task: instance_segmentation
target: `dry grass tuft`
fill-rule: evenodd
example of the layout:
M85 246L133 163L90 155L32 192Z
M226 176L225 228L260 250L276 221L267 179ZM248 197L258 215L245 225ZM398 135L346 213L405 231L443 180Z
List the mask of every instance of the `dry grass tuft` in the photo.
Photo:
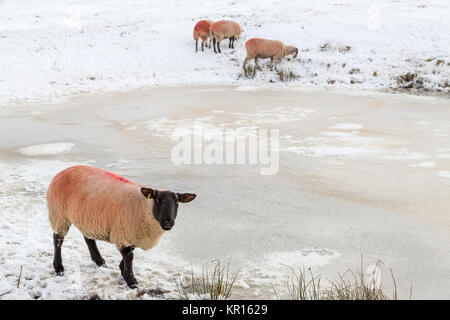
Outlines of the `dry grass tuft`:
M311 269L299 268L297 271L290 267L291 274L287 282L287 288L291 299L296 300L398 300L397 284L391 268L390 272L394 288L391 297L386 293L382 283L378 277L383 262L377 261L372 273L364 273L363 261L361 257L361 267L356 271L348 270L342 274L339 273L337 280L329 281L329 285L325 288L321 288L321 277L318 275L314 275ZM277 297L279 296L273 287L273 289ZM412 297L412 289L411 287L410 300Z
M407 73L403 75L400 75L395 78L399 88L406 89L424 89L424 80L421 76L420 78L417 73Z
M221 300L227 300L231 294L235 283L240 272L230 272L230 260L224 267L218 259L210 263L205 265L200 276L196 276L191 268L191 273L187 276L182 276L178 273L177 286L178 294L181 299Z
M297 80L300 77L290 69L286 70L280 70L276 71L279 81L284 82Z

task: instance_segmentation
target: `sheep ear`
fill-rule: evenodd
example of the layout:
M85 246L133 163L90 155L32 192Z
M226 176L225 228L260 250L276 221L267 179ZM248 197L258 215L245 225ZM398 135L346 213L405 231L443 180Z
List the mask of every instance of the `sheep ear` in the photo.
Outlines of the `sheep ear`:
M156 197L156 193L157 191L150 188L143 188L145 187L141 188L141 192L145 197L149 199L153 198L154 200Z
M196 198L196 194L184 193L177 193L178 198L178 202L186 203L191 201L195 199Z

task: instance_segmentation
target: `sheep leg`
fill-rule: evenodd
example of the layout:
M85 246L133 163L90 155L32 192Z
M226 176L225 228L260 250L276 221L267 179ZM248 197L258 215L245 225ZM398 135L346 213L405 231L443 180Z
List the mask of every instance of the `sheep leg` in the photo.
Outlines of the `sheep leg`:
M95 240L84 237L85 240L87 244L90 254L91 258L96 264L98 267L105 265L105 261L102 257L97 247L96 242Z
M234 49L234 45L235 37L234 36L230 39L232 40L231 44L231 48Z
M270 62L269 67L272 72L273 70L273 60L274 60L272 56L270 59Z
M216 40L217 39L213 38L213 43L214 53L217 53L216 48Z
M232 48L232 44L231 46L232 42L232 37L230 37L229 40L229 48Z
M258 58L256 58L254 59L255 63L255 68L259 70L259 71L263 71L262 70L259 64L258 63Z
M218 39L217 42L217 48L219 53L221 53L220 45L220 41Z
M195 51L197 54L198 48L198 38L195 43L195 49L196 47Z
M61 250L62 245L65 237L59 234L55 233L53 234L54 250L54 258L53 265L57 276L61 276L64 275L64 268L62 263Z
M278 65L281 61L281 59L276 59L275 62L275 71L279 72L277 71L280 71L278 69Z
M132 263L134 256L133 252L134 248L135 247L131 246L129 247L124 247L120 249L119 249L122 255L122 260L119 266L123 277L128 286L133 289L136 288L138 283L134 276L132 268Z
M247 76L247 69L246 67L249 60L248 58L245 58L243 65L243 68L245 76Z

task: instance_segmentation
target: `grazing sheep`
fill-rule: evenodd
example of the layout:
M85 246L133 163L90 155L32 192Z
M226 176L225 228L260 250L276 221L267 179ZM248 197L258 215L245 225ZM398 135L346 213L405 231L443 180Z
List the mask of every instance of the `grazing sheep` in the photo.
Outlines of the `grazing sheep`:
M202 41L201 46L202 51L204 51L204 46L205 42L209 39L209 48L211 48L210 29L210 25L214 22L210 20L201 20L196 23L196 24L194 28L193 35L193 37L195 41L196 53L198 50L198 41L199 37ZM208 48L208 44L207 42L207 46Z
M155 246L163 234L174 226L178 208L178 202L186 203L192 201L197 195L188 193L181 194L168 191L159 191L136 183L107 171L89 166L75 166L63 170L54 177L47 191L47 202L50 222L54 232L54 260L53 264L57 275L63 275L64 271L61 256L61 249L64 238L73 223L84 235L92 260L99 266L106 264L97 247L95 240L107 241L116 245L122 255L122 260L119 266L124 279L130 288L137 288L137 283L132 270L133 251L136 246L146 251Z
M220 46L220 42L224 39L229 39L229 48L234 48L234 41L239 38L242 32L240 25L236 22L229 20L222 20L212 24L210 27L210 33L211 33L210 37L213 41L214 52L216 53L216 41L217 43L217 48L219 53L221 53Z
M281 41L275 40L271 40L259 38L253 38L245 42L245 44L247 55L243 65L244 72L246 72L246 66L249 60L254 59L256 68L261 71L261 69L258 63L258 59L260 58L264 59L269 58L271 59L270 64L270 69L272 70L274 60L279 61L284 57L293 53L293 57L296 58L298 54L298 50L296 47L284 45Z

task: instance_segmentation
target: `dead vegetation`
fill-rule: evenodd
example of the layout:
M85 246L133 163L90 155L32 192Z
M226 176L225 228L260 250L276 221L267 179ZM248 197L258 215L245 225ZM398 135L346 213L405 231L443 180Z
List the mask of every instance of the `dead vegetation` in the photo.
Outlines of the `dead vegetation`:
M143 296L147 294L148 295L154 298L163 299L165 299L165 294L170 292L171 291L163 290L161 289L163 288L154 288L156 289L139 290L137 294L136 295L138 298Z
M319 50L323 52L328 51L337 51L340 53L346 53L350 51L352 47L347 45L337 47L332 45L330 42L325 42L325 43L319 46Z
M301 77L295 73L292 69L275 69L275 73L277 78L277 81L281 82L285 82L298 80ZM244 69L244 74L239 74L238 78L244 77L248 79L254 79L256 75L257 70L255 66L248 64ZM273 82L275 81L270 81Z
M419 77L418 78L418 73L414 72L414 73L410 72L402 75L400 75L395 78L398 86L403 89L424 89L423 82L423 78Z
M347 73L352 74L361 73L360 69L358 68L353 68Z
M398 300L397 284L395 278L391 269L389 269L393 287L391 294L388 294L384 288L379 273L383 264L378 260L371 273L364 273L363 261L361 257L361 265L357 271L348 270L343 273L338 273L337 280L330 280L327 286L323 287L320 275L315 275L310 268L306 270L304 267L297 270L293 268L289 268L291 273L287 281L286 287L290 298L294 300ZM276 296L279 296L274 286L272 286ZM412 288L411 286L409 299L412 299Z
M230 260L224 267L218 259L204 266L201 275L196 275L191 267L190 275L184 276L178 274L177 285L178 295L180 299L192 299L192 298L204 300L227 300L232 293L233 288L239 274L239 271L232 272L230 268Z
M290 69L287 70L280 70L276 72L277 76L278 76L278 80L282 82L293 81L297 80L300 77Z

